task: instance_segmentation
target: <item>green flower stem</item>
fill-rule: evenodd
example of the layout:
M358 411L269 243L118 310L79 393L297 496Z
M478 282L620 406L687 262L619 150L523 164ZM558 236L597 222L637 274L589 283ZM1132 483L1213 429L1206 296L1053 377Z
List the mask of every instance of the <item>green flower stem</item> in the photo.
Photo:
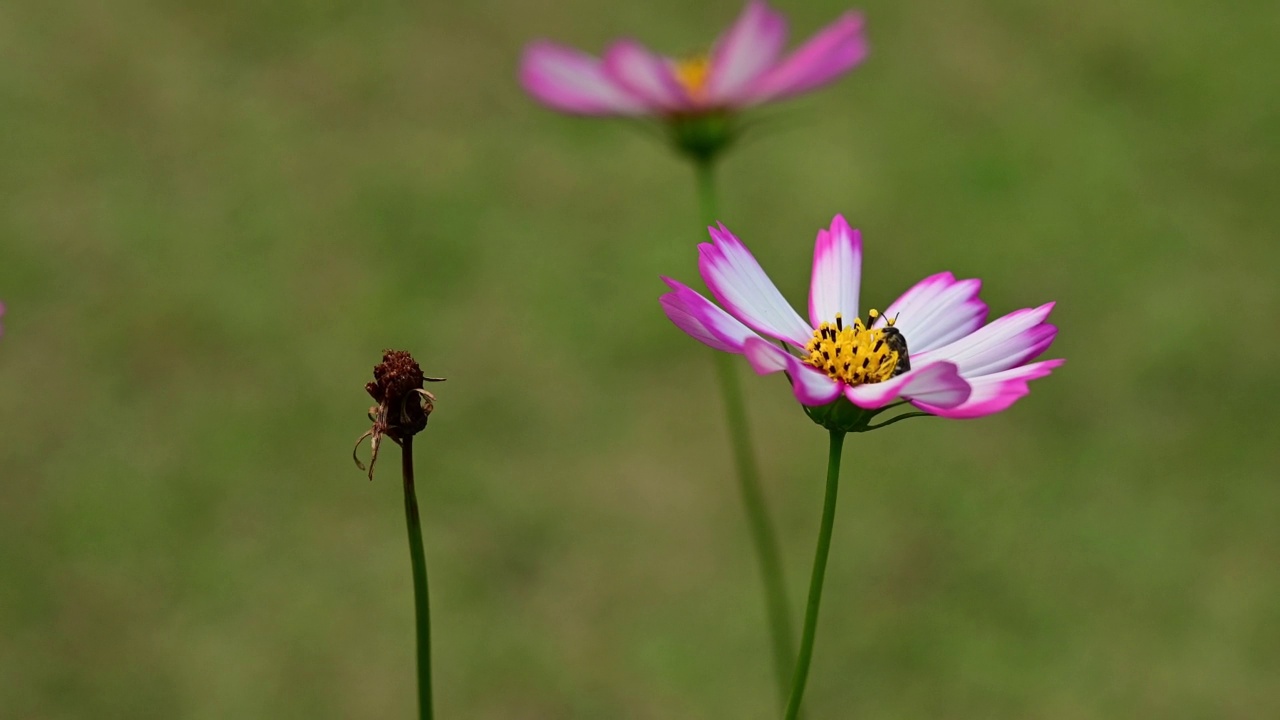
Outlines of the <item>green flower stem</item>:
M431 666L430 612L427 574L419 511L416 499L413 462L412 436L402 439L402 462L406 517L414 588L416 635L418 687L420 719L429 720L433 718Z
M807 679L814 643L820 603L835 516L839 479L840 462L845 432L832 429L830 433L830 446L824 503L808 597L800 649L785 715L786 720L794 720L798 717Z
M748 426L741 388L732 355L715 351L714 357L726 414L726 421L749 530L763 579L765 603L780 701L784 703L789 682L794 642L782 563L776 535L767 510ZM709 225L716 221L714 170L711 161L696 162L698 189L705 223Z
M698 194L702 216L701 220L705 226L710 226L717 222L718 209L717 196L715 188L715 168L713 160L695 161L695 168Z

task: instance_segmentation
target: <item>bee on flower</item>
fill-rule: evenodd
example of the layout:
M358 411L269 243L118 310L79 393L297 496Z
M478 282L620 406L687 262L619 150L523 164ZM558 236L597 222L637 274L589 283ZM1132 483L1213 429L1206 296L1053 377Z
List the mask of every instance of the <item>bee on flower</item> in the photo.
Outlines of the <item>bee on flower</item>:
M978 297L980 280L958 280L949 272L922 279L881 312L870 310L863 321L859 311L862 252L861 234L837 214L829 228L817 232L807 321L792 309L742 242L722 225L709 229L712 242L699 245L699 271L719 306L684 284L664 277L671 290L659 299L666 314L683 331L712 348L745 356L757 374L787 373L796 397L817 422L847 431L865 430L871 415L902 399L926 413L951 418L975 418L1002 411L1029 392L1028 381L1048 375L1063 360L1032 361L1049 347L1058 329L1045 321L1054 303L1016 311L986 324L988 308ZM781 341L781 347L764 338Z

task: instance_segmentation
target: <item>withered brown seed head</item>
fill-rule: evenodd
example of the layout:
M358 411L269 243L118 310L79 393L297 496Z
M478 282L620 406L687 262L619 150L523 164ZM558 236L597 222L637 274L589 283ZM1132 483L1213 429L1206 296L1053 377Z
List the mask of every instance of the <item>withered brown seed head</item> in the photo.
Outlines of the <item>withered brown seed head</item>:
M407 351L386 350L380 363L373 368L374 380L366 384L365 389L378 404L369 411L374 426L360 438L356 447L366 438L371 438L371 458L368 470L371 480L381 437L385 436L400 444L425 429L430 414L434 408L435 397L423 388L424 382L438 382L444 378L426 377L420 366ZM363 469L364 465L357 458L355 463Z
M376 402L390 404L405 397L414 390L423 388L424 375L420 366L407 351L385 350L381 362L373 368L374 381L366 384L366 389Z
M398 442L425 429L429 413L433 410L432 396L423 390L425 378L420 366L407 351L384 350L382 362L373 368L374 381L366 385L366 390L378 404L379 416L383 422L382 433Z

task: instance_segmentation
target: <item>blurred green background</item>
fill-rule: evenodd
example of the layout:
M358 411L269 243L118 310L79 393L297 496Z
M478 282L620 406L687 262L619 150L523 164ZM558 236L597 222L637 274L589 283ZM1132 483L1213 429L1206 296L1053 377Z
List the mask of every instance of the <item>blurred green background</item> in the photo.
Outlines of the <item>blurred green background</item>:
M521 45L539 35L595 50L626 34L676 54L704 46L741 8L735 0L630 2L152 1L12 0L0 6L0 296L8 305L0 351L0 716L7 718L409 718L414 710L411 588L394 447L371 485L348 457L371 402L362 389L383 347L407 348L447 382L417 453L435 617L439 718L776 718L758 580L736 494L707 350L675 330L659 312L660 272L696 282L697 217L689 168L631 125L559 117L526 99L514 79ZM804 303L814 232L841 211L865 231L864 302L882 307L921 276L941 270L982 277L993 313L1058 299L1062 369L1006 414L972 422L917 421L851 440L808 702L809 718L1255 718L1280 716L1280 430L1277 420L1280 192L1279 5L1273 2L873 2L864 4L874 54L860 70L824 92L763 114L772 120L723 165L722 212L793 301ZM780 379L748 377L749 407L798 611L820 510L826 435L806 420ZM780 1L796 37L813 32L848 6Z

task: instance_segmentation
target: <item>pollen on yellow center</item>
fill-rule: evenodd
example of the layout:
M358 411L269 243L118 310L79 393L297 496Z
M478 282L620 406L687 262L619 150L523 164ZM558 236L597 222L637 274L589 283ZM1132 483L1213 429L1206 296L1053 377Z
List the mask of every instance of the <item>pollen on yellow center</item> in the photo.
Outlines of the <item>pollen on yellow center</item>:
M703 94L710 69L710 59L706 54L676 61L673 69L676 80L686 91L692 97L698 97Z
M882 382L892 377L899 362L899 354L888 342L882 329L870 329L864 325L861 319L855 318L851 324L845 324L839 312L834 322L825 322L820 325L805 348L809 355L801 360L807 364L823 371L831 378L852 385ZM872 319L878 315L873 309Z

